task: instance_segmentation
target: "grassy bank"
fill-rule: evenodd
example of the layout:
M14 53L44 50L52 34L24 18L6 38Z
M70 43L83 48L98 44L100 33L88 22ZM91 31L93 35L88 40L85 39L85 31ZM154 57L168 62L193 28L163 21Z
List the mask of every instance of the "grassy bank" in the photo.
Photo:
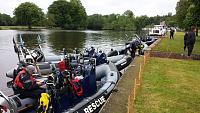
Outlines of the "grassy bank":
M139 65L142 60L142 57L136 57L133 62L132 62L130 66L125 72L116 86L117 92L113 92L104 106L100 113L127 113L127 105L128 97L130 94L132 90L132 86L134 85L134 80L137 75L138 75L139 69Z
M0 30L28 30L28 26L0 26ZM33 30L36 29L44 29L46 27L33 26L32 28Z
M185 53L183 49L184 43L184 32L176 32L174 38L174 40L170 40L169 38L169 34L165 37L167 38L162 39L162 40L153 50L159 51L170 52L174 52L184 54L182 53L186 54L187 52L186 50ZM200 54L200 37L195 38L197 39L194 47L193 54Z
M199 67L200 65L200 61L190 61L182 60L166 59L156 58L152 58L149 62L145 67L144 72L142 78L142 85L138 92L135 103L135 106L137 113L199 113L200 107L200 77L199 73L200 73Z

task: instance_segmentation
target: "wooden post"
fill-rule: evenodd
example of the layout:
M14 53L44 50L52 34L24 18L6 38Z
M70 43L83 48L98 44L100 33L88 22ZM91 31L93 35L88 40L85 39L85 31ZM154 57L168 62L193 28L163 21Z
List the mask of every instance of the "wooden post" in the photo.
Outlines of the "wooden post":
M136 98L136 90L137 86L136 79L135 78L134 89L133 99L135 100Z
M129 94L128 101L128 108L127 113L130 113L130 96Z
M142 69L142 63L140 63L140 67L138 77L138 84L136 79L136 85L140 86L141 79ZM136 76L136 78L137 78L137 77Z

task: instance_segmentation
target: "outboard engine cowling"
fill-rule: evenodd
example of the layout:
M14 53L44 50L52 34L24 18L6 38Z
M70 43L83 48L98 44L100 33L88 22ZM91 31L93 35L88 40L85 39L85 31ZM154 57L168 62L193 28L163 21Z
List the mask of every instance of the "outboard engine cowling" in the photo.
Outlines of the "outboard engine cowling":
M99 53L96 54L96 65L99 65L107 62L106 54L104 53L99 52Z

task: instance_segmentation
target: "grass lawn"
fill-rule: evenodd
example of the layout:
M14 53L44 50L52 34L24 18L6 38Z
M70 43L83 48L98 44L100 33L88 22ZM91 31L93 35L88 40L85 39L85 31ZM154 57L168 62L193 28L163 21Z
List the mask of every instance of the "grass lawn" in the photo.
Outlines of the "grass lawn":
M136 112L139 113L200 113L200 61L182 60L169 59L155 58L151 58L149 62L145 67L144 72L142 76L142 85L140 89L138 89L137 95L135 103Z
M160 51L169 52L184 53L186 54L188 52L184 52L183 48L184 44L184 32L176 32L174 38L174 40L170 40L169 38L169 34L165 36L167 37L163 39L162 40L153 50ZM200 36L198 37L196 37L196 41L195 46L193 50L193 54L200 54ZM200 34L200 31L199 32Z

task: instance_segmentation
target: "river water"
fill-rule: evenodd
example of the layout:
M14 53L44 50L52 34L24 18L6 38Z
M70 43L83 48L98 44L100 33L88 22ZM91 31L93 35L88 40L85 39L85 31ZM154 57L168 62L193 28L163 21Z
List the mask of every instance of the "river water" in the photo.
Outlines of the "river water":
M132 31L125 32L121 31L92 31L88 30L80 31L58 30L51 30L31 31L9 30L0 30L0 90L4 92L4 93L8 95L12 93L12 89L7 88L7 82L11 80L5 76L5 73L16 66L17 62L18 62L17 55L14 51L12 39L13 39L13 36L17 42L19 40L19 36L21 35L26 47L32 50L37 47L37 35L40 35L43 42L41 45L43 51L45 55L56 55L61 54L62 48L66 48L68 52L72 52L73 49L76 48L80 51L84 50L84 48L93 46L94 47L99 50L101 50L106 53L112 48L116 49L124 47L124 43L132 39L132 36L134 36L134 32ZM126 37L125 34L126 34L131 37Z

